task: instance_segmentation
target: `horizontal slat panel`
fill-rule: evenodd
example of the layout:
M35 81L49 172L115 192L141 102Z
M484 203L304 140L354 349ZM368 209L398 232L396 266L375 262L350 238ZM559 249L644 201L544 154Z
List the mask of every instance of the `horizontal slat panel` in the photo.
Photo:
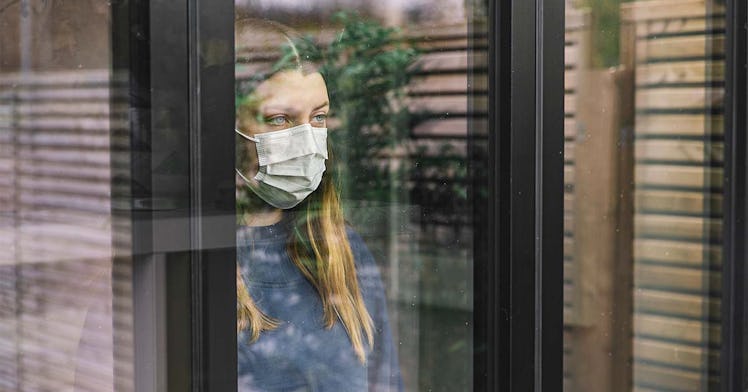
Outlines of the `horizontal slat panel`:
M661 363L668 366L673 366L689 370L698 371L703 367L710 363L712 364L712 370L716 370L718 362L718 355L716 351L705 348L691 346L642 338L636 338L633 345L634 355L637 360L643 360L652 363Z
M645 289L638 289L633 291L634 297L634 311L638 313L652 313L677 317L703 319L705 311L713 317L719 316L720 308L720 301L715 298L706 297L702 295L684 294L664 291Z
M64 101L58 101L35 103L27 103L23 101L14 102L12 105L4 105L0 106L0 118L4 119L11 118L16 118L26 116L39 116L68 118L74 116L99 117L106 117L119 115L123 116L127 115L128 106L121 104L111 104L107 101L74 103L69 103Z
M564 305L567 306L572 306L574 298L574 294L575 288L573 284L565 283L564 286L563 291L564 299L563 297Z
M455 94L459 93L467 95L469 86L468 81L468 76L465 74L438 74L436 75L422 76L414 77L412 81L411 85L408 89L409 93L420 94ZM473 76L473 83L472 88L479 86L487 87L487 75L483 74Z
M469 67L476 68L482 68L487 67L487 58L485 53L480 51L476 51L471 53L465 52L438 52L428 53L421 55L411 68L415 71L436 72L446 70L460 70L465 73Z
M670 35L699 33L714 29L723 29L725 26L725 21L723 17L719 17L705 18L701 17L695 18L676 18L678 17L656 20L652 20L642 23L637 23L637 36L640 38L645 38L649 36L653 36L666 34ZM704 7L701 10L702 16L704 12Z
M636 71L636 81L637 85L652 85L682 83L699 83L719 81L724 81L724 61L709 61L696 61L674 62L643 64L638 65Z
M643 62L647 61L685 58L700 58L710 56L724 55L724 36L720 35L711 36L695 35L696 36L670 37L637 41L637 62Z
M563 217L563 228L564 232L569 233L573 233L574 229L574 215L572 214L564 214Z
M714 89L694 88L688 87L686 88L667 88L645 89L637 89L636 96L636 108L639 110L649 110L654 109L661 110L678 109L676 110L693 109L700 109L722 106L724 97L724 89Z
M112 98L118 98L122 99L127 98L124 91L116 89L111 89L106 86L102 87L96 86L85 88L36 88L30 89L0 90L0 103L23 101L71 101L69 100L92 102L108 102Z
M714 142L706 143L702 141L682 140L637 140L635 146L635 152L636 158L640 160L669 161L692 163L696 164L713 161L720 162L724 160L724 144L721 142Z
M639 287L665 291L668 290L691 293L705 293L708 291L720 292L721 288L721 274L717 272L692 269L688 268L659 266L640 264L637 263L634 268L635 274L635 286Z
M53 147L57 149L67 147L79 147L87 149L95 149L99 150L104 149L108 150L110 147L110 138L109 134L105 129L97 130L93 132L59 131L38 129L33 131L18 131L16 140L19 146L30 145L34 148L43 147Z
M635 236L640 237L663 237L698 241L699 243L722 238L722 224L720 219L708 219L697 217L691 217L645 214L637 214L634 219L635 223ZM679 246L685 246L684 243Z
M580 29L590 26L591 22L591 14L589 10L583 9L572 9L570 6L565 15L565 29L567 33L567 36Z
M576 137L577 131L577 122L575 118L566 118L564 121L564 134L565 138L570 139L572 139Z
M564 71L564 90L576 90L578 87L578 79L580 75L580 71L577 69L572 69Z
M708 323L698 320L694 320L680 319L672 317L650 315L634 314L635 333L636 337L643 336L650 338L659 338L670 341L699 346L702 346L712 342L718 345L720 340L720 328L718 323Z
M661 187L714 188L721 188L723 183L723 170L720 168L709 168L666 165L637 165L635 175L637 185L656 186Z
M468 134L468 118L453 118L429 120L420 123L412 129L412 134L421 137L435 136L436 137L455 137L466 138ZM488 122L484 119L476 118L478 119L470 119L470 126L472 126L472 135L478 136L482 134L487 134L488 130Z
M409 99L409 108L414 111L425 111L437 114L463 114L468 113L468 100L467 96L437 96L435 97L413 97ZM477 96L473 98L473 108L477 109L482 108L487 108L487 97L481 96Z
M37 192L47 192L51 194L59 193L64 194L80 194L104 197L110 195L110 184L100 181L84 181L76 179L69 179L61 180L53 178L44 178L36 177L30 178L22 177L17 180L18 190L33 190Z
M84 173L91 169L100 169L108 174L110 161L110 154L108 149L78 148L60 148L31 145L19 145L16 151L17 162L18 162L17 168L22 170L27 169L31 170L36 167L43 167L50 164L55 165L86 165L86 167L73 166L74 171L79 169ZM83 177L89 176L84 174Z
M698 192L666 191L667 190L638 190L636 193L636 209L639 211L652 211L665 213L718 215L722 213L722 207L723 199L721 195Z
M567 114L576 114L577 108L577 99L575 94L566 94L564 97L564 113Z
M661 19L664 20L675 20L679 18L704 18L707 7L707 0L681 0L677 1L669 0L651 0L644 2L636 2L621 4L622 20L638 22ZM724 6L714 4L711 8L713 14L724 14Z
M689 371L658 366L650 364L634 363L634 367L633 372L635 383L651 388L658 391L672 391L695 392L701 392L702 378L701 372ZM710 380L707 391L718 390L716 380Z
M567 162L573 162L575 158L575 144L573 143L565 143L564 148L564 161Z
M718 266L722 260L721 246L704 244L700 242L690 242L656 239L650 239L636 238L634 241L634 255L635 259L654 261L667 264L678 264L689 265L695 267L705 267L713 263Z
M569 165L565 165L564 170L564 184L567 185L572 185L574 184L575 172L574 167Z
M573 193L565 193L564 196L564 213L568 213L570 214L574 213L574 197Z
M577 44L569 45L564 47L565 52L564 55L565 62L565 66L568 67L578 68L579 62L579 57L581 53L581 46Z
M635 119L635 127L637 135L665 135L674 136L678 135L689 136L697 136L702 137L706 134L722 135L724 130L723 115L686 114L670 114L638 113Z
M566 236L565 236L563 240L563 252L564 258L569 258L573 257L574 247L574 241L572 237Z
M0 86L6 87L11 86L21 87L30 86L50 87L51 86L72 86L100 85L106 86L112 83L120 85L127 83L129 79L129 74L122 72L111 73L111 71L106 69L94 70L80 69L82 70L63 70L51 72L36 72L32 73L24 72L3 72L0 76Z

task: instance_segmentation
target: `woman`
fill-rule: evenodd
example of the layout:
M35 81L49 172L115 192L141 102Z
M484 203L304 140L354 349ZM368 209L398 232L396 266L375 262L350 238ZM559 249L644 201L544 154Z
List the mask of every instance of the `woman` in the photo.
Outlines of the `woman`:
M238 272L237 276L239 391L385 391L402 389L396 354L389 331L383 286L374 260L359 236L346 226L330 169L332 156L327 144L327 116L330 104L324 79L314 66L302 60L294 43L299 37L284 26L268 21L246 19L236 22L237 54L247 44L268 48L277 53L264 53L259 57L279 59L264 67L242 60L249 68L247 79L238 74L237 105L237 169L239 210L237 238Z

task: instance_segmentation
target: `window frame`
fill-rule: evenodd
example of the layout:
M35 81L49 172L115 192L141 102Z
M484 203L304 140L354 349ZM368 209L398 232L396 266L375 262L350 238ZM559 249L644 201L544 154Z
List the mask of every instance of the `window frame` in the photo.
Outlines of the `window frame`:
M489 109L489 138L488 179L489 205L475 204L476 222L481 222L481 213L490 216L484 226L475 230L485 230L487 236L478 237L475 246L475 380L476 390L508 390L525 391L558 390L562 387L563 307L563 141L564 0L515 1L489 2Z
M726 391L735 391L748 389L748 362L744 359L748 352L748 314L746 307L748 268L746 269L748 232L747 228L748 216L748 182L747 173L748 139L746 131L748 96L748 71L746 64L748 14L745 2L733 0L726 0L725 87L725 166L723 227L724 239L722 247L723 255L721 316L721 334L720 368L721 390Z

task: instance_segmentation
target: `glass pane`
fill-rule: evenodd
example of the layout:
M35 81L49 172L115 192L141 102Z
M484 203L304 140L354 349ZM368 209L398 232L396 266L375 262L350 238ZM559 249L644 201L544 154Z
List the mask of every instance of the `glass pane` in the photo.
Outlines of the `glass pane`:
M482 190L472 188L470 156L485 156L474 152L486 136L487 42L485 9L471 2L438 0L422 2L321 1L311 5L294 1L236 1L237 153L239 347L239 390L343 390L447 390L472 390L473 373L473 197ZM368 316L373 320L373 345L368 344Z
M130 389L132 376L131 291L131 276L126 262L115 261L116 245L127 239L112 240L115 223L112 198L113 157L111 147L127 128L121 106L116 104L118 84L112 74L110 5L106 2L71 2L24 0L3 2L0 9L0 250L0 391L109 391Z
M568 0L566 16L565 127L565 328L564 335L565 391L714 391L719 390L722 214L724 61L725 13L722 1L634 1Z

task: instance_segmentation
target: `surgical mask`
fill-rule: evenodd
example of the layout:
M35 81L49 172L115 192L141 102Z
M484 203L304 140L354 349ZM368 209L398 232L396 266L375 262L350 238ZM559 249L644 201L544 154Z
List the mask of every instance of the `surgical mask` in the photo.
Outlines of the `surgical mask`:
M254 178L255 182L251 181L236 168L237 173L255 194L269 204L279 209L288 209L297 205L302 201L319 186L325 169L325 161L328 157L327 144L327 128L314 128L309 124L305 124L283 130L259 134L253 137L243 134L239 130L235 130L237 134L248 140L255 142L260 170Z

